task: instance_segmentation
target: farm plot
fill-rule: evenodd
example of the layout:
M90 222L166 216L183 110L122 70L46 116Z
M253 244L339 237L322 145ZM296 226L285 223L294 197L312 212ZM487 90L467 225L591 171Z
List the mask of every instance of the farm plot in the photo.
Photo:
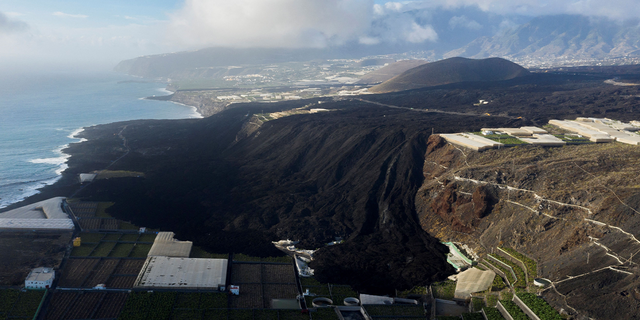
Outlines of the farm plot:
M76 217L83 217L81 218L90 217L95 217L98 207L98 203L92 202L68 202L69 206Z
M139 259L141 260L135 259L137 260L127 259L122 259L115 270L113 275L132 275L137 276L141 269L144 264L145 260Z
M284 265L262 264L262 283L277 283L296 284L295 276L293 267L289 264Z
M99 284L105 284L111 275L114 271L120 260L114 259L102 259L92 272L85 282L84 281L83 287L90 288L94 287Z
M245 284L241 286L241 294L238 296L229 296L229 303L231 308L261 309L264 308L263 296L262 291L262 284Z
M129 296L121 313L117 319L138 319L142 320L147 319L170 319L171 313L177 294L173 292L150 293L146 292L132 292Z
M73 257L84 257L89 256L94 249L97 245L93 243L83 243L78 247L74 247L71 253L72 258Z
M152 244L146 244L136 243L133 248L130 254L129 253L129 257L138 258L146 258L151 248Z
M105 292L87 292L83 293L79 293L76 299L71 308L68 309L66 314L63 319L91 319L92 314L96 307L104 297Z
M260 264L250 264L234 263L232 267L232 273L231 278L232 283L242 284L247 283L262 283L262 269Z
M116 318L121 310L128 294L123 292L105 292L101 291L73 292L55 291L46 312L45 320L62 320L85 319L95 319Z
M518 293L517 296L542 320L559 320L563 319L557 311L552 307L543 299L539 297L532 293Z
M420 305L365 305L364 307L369 315L374 318L387 318L397 316L404 318L425 318L425 313L424 308Z
M54 293L48 305L45 320L58 320L62 319L66 312L69 306L75 301L77 294L76 292L63 292L59 291Z
M93 251L90 255L90 256L97 257L104 257L108 256L111 251L116 244L115 242L101 242Z
M128 257L132 250L135 244L131 243L117 243L111 252L108 256L111 257Z
M46 291L42 290L29 290L25 292L20 292L12 308L6 315L7 318L32 318L34 317Z
M102 302L98 307L95 312L94 319L115 318L119 315L124 305L128 295L128 293L120 292L111 292L107 293Z
M264 284L263 287L264 296L263 303L264 308L272 308L271 303L272 299L295 299L298 295L297 286L288 284Z
M155 238L156 238L156 234L150 233L144 233L146 234L141 234L138 240L138 242L150 242L150 243L154 242Z
M135 276L114 276L110 277L106 284L107 288L124 289L128 289L133 288L133 286L137 277L137 275Z
M103 230L116 230L120 229L120 225L119 220L115 219L103 218L101 221L100 229Z
M59 284L60 287L72 288L75 287L80 287L84 282L98 263L100 259L69 259L64 269L63 269Z
M100 229L101 222L102 218L80 218L78 221L82 230L96 230Z

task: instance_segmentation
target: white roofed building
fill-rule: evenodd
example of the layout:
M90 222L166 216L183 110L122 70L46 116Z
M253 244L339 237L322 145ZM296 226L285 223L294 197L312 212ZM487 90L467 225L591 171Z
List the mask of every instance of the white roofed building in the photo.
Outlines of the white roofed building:
M25 280L25 288L30 289L46 289L51 287L54 279L55 279L55 271L51 268L40 267L32 270L29 274Z
M69 218L68 214L63 211L62 204L64 197L56 197L12 210L0 214L0 230L4 229L29 230L73 230L74 226L73 221Z

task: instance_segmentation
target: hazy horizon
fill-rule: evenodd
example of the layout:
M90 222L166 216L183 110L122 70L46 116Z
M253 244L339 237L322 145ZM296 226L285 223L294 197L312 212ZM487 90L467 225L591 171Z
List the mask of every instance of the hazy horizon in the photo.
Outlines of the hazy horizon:
M564 14L576 14L619 21L637 21L640 16L640 7L632 0L615 0L606 2L583 1L509 0L450 0L393 2L380 0L311 0L302 2L297 0L212 0L111 1L107 4L67 0L52 2L41 0L5 0L0 6L0 70L5 72L27 70L73 71L110 71L119 61L140 56L201 49L208 47L241 47L327 48L349 45L388 47L390 51L396 48L432 49L440 44L443 38L481 36L491 36L505 29L519 25L536 16Z

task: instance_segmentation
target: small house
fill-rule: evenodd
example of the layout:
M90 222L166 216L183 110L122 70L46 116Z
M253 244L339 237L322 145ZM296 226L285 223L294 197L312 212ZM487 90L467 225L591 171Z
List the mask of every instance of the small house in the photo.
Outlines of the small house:
M30 289L46 289L51 287L54 279L55 279L55 273L52 268L40 267L32 270L27 277L25 281L25 288Z

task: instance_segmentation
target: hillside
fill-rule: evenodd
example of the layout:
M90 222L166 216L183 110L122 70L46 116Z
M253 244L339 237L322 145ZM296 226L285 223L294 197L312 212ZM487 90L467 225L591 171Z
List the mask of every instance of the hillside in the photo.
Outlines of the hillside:
M444 57L462 56L472 58L484 58L494 56L509 58L517 58L540 59L549 61L562 58L578 60L583 59L600 59L640 54L640 40L639 25L630 22L622 23L610 20L592 18L576 15L557 15L555 16L545 16L534 18L529 22L491 37L481 37L458 49L445 53Z
M509 61L499 58L492 58L477 60L456 57L425 64L419 66L408 70L401 74L379 85L370 88L369 91L377 93L400 91L463 82L475 82L480 81L484 82L493 81L507 80L528 75L529 71L518 65Z
M461 241L483 255L495 251L495 247L510 247L538 261L538 276L550 279L555 285L543 291L543 296L558 310L563 309L577 319L633 319L640 312L640 285L637 253L640 249L638 228L640 224L640 179L636 173L640 168L640 147L620 144L599 144L553 148L514 148L481 152L466 152L446 143L439 137L431 136L424 166L425 182L416 195L417 211L424 229L443 241ZM594 299L607 302L594 304Z
M362 76L358 83L369 84L376 84L381 83L401 74L406 71L413 68L428 63L424 60L403 60L391 63L377 70L371 72Z

